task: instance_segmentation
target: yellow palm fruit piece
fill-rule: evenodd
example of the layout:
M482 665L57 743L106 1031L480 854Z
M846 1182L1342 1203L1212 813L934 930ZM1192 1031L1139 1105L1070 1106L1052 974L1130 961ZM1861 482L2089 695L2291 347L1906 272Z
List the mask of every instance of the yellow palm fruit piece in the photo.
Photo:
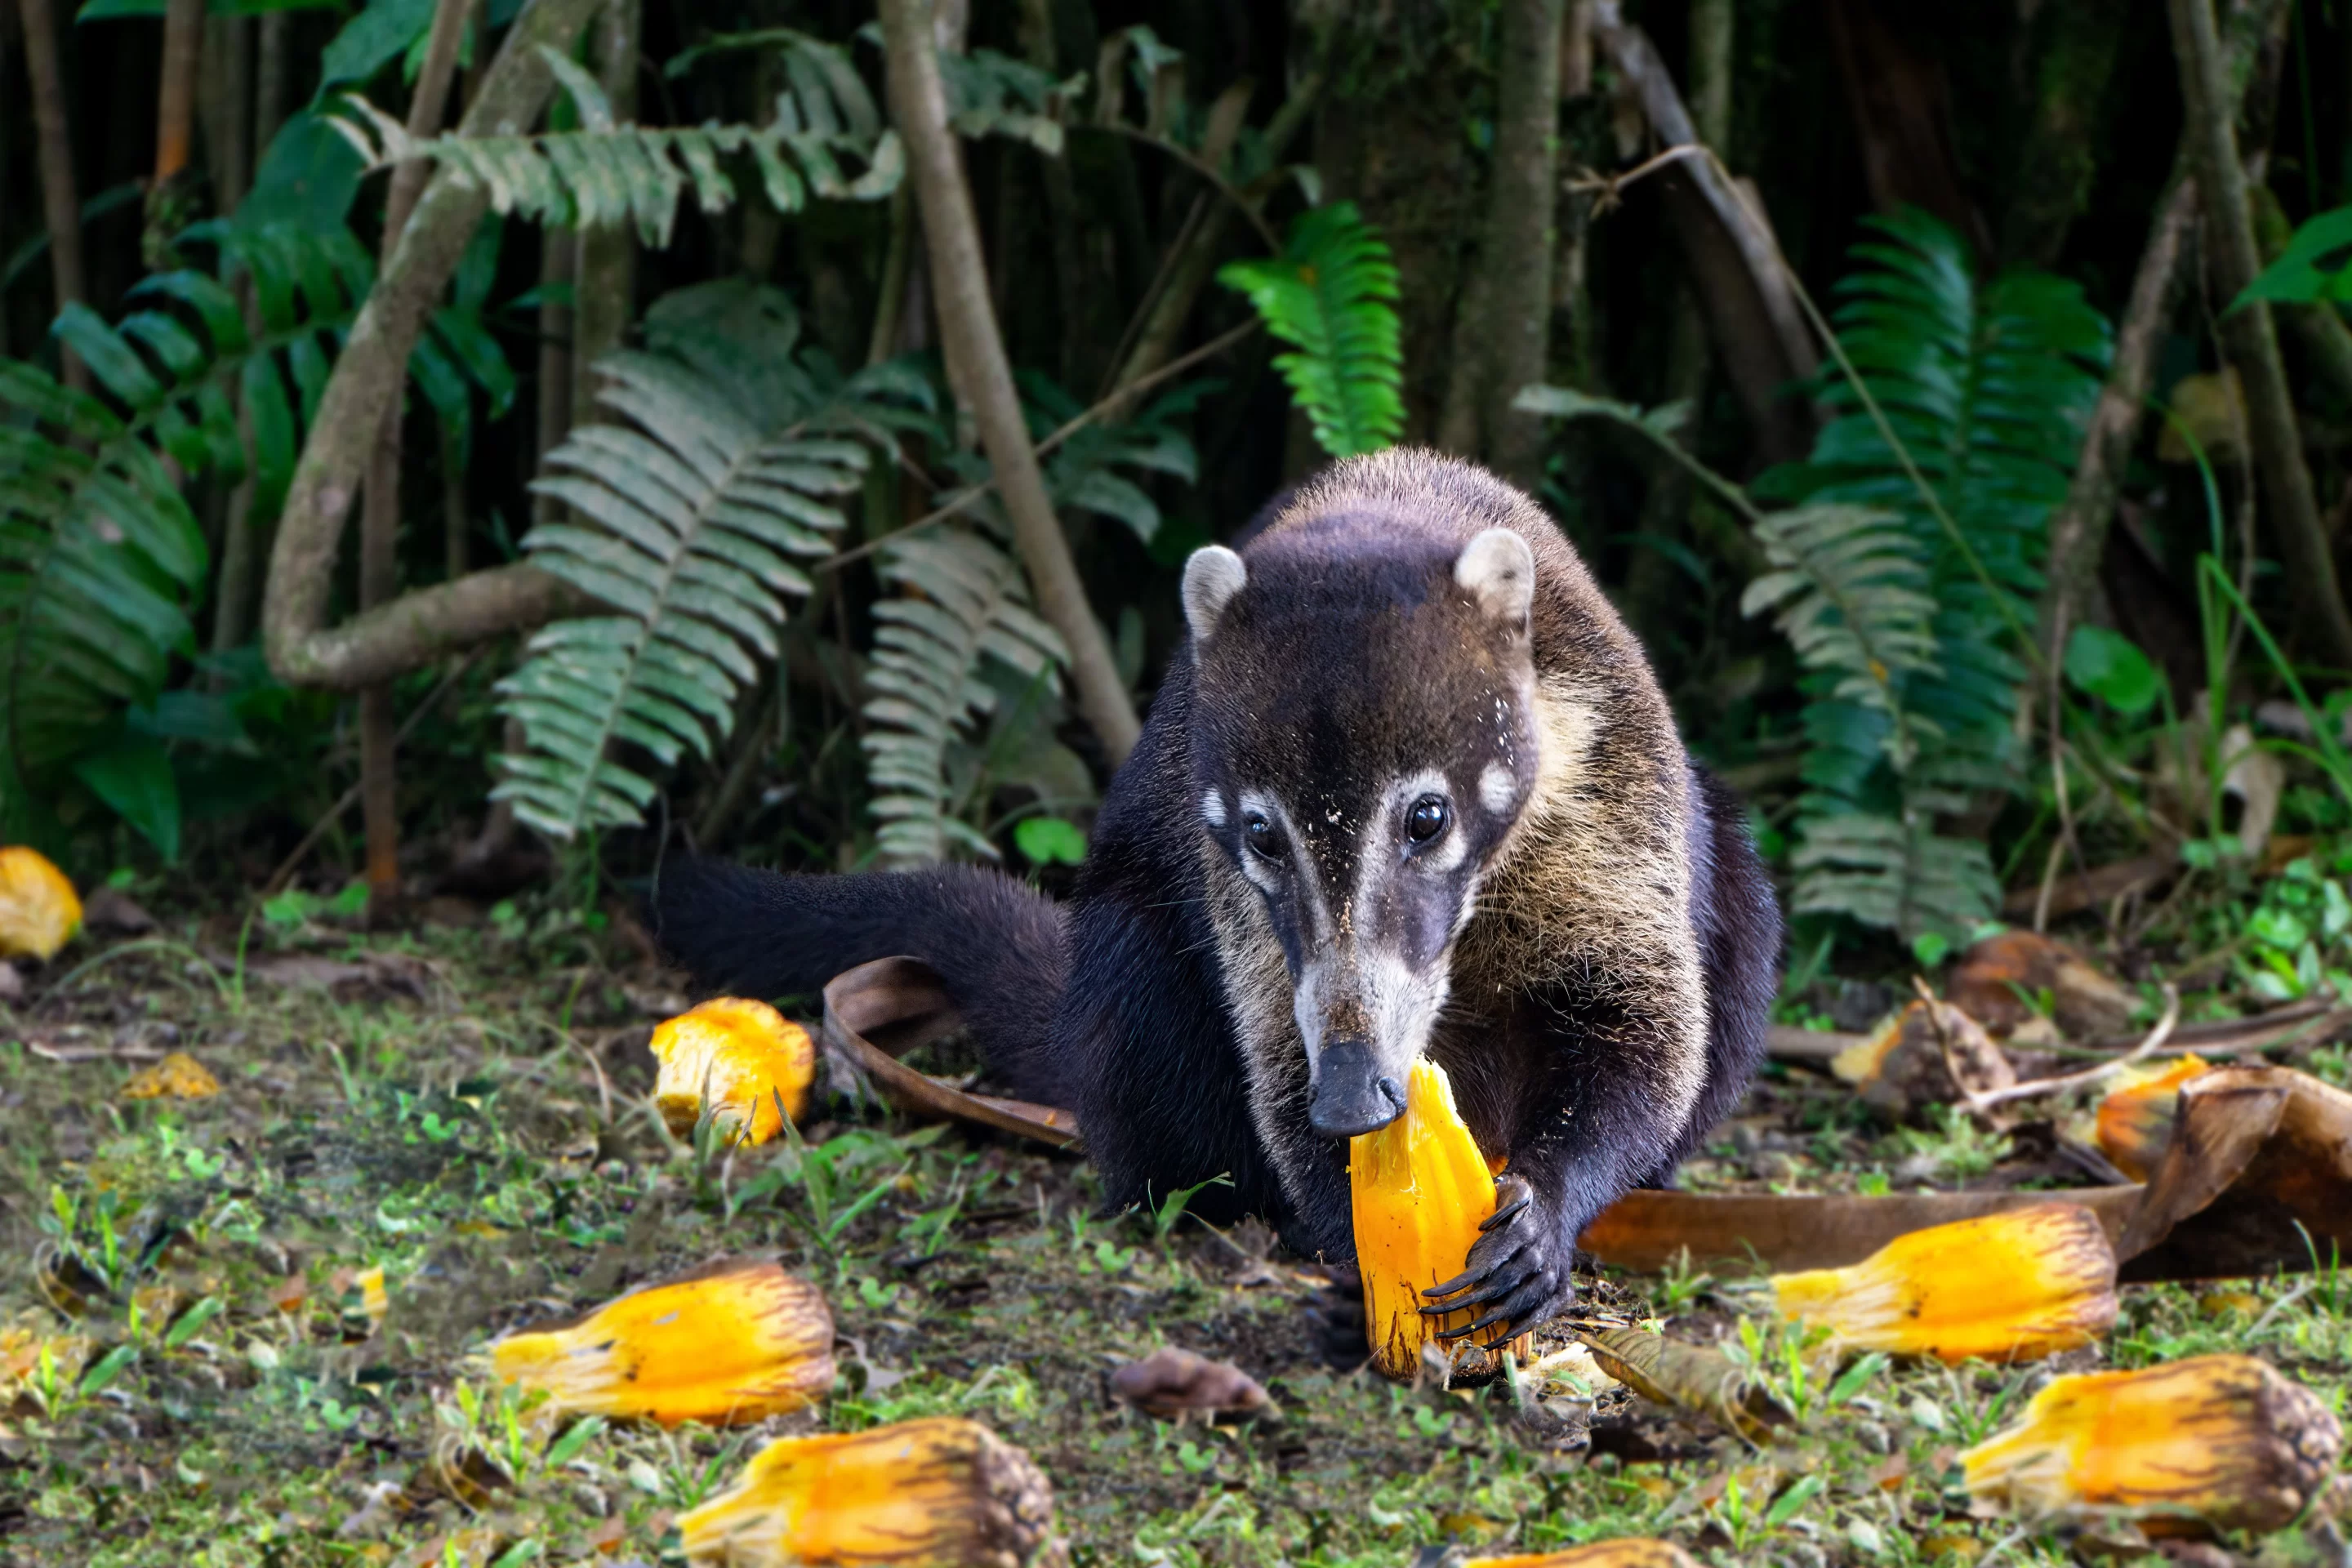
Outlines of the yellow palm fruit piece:
M215 1075L194 1057L183 1052L173 1052L152 1066L134 1075L122 1089L121 1097L128 1100L163 1098L194 1100L216 1096L221 1088Z
M682 1547L688 1560L740 1568L824 1568L852 1564L914 1568L1037 1568L1066 1562L1063 1546L1054 1535L1052 1488L1033 1461L977 1422L953 1417L929 1417L856 1433L777 1439L751 1458L736 1487L677 1519Z
M2172 1062L2127 1070L2100 1103L2096 1114L2096 1142L2103 1154L2134 1181L2147 1181L2168 1145L2180 1088L2210 1068L2208 1063L2191 1053Z
M383 1268L379 1266L359 1273L353 1280L359 1293L361 1312L374 1325L381 1326L389 1310L389 1295Z
M828 1392L835 1379L833 1317L820 1289L770 1260L729 1260L682 1278L634 1290L572 1321L506 1336L490 1347L494 1374L507 1382L547 1392L551 1404L567 1412L654 1421L667 1427L688 1420L718 1425L751 1422L808 1405Z
M1895 1238L1863 1262L1849 1267L1779 1275L1771 1279L1780 1313L1790 1320L1828 1328L1836 1346L1933 1358L1954 1363L1974 1357L2000 1361L2033 1359L2092 1342L2112 1326L2117 1313L2116 1255L2095 1216L2079 1205L2053 1204L1926 1228Z
M1424 1057L1410 1068L1404 1112L1383 1129L1351 1138L1349 1147L1352 1222L1364 1294L1368 1337L1376 1368L1392 1378L1414 1377L1423 1348L1441 1331L1469 1324L1486 1308L1468 1309L1439 1318L1423 1316L1423 1291L1461 1274L1481 1223L1495 1210L1495 1175L1456 1110L1449 1080L1443 1068ZM1482 1331L1481 1345L1498 1343L1500 1325Z
M31 956L46 962L68 942L81 926L82 907L70 881L50 861L31 847L14 846L0 848L0 958Z
M1463 1568L1696 1568L1692 1557L1670 1542L1653 1538L1619 1538L1554 1552L1469 1559Z
M701 1112L706 1088L716 1115L751 1143L763 1143L781 1133L782 1123L777 1104L797 1122L803 1114L814 1065L814 1048L807 1031L761 1001L729 997L713 999L660 1024L649 1043L658 1063L656 1100L667 1125L677 1137L690 1136Z
M2111 1372L2058 1377L2034 1396L2020 1421L1960 1456L1966 1485L1982 1513L2007 1512L2037 1519L2059 1515L2115 1514L2135 1519L2150 1534L2176 1534L2208 1529L2265 1531L2291 1522L2333 1473L2343 1447L2342 1427L2318 1396L2252 1356L2214 1353L2131 1372Z

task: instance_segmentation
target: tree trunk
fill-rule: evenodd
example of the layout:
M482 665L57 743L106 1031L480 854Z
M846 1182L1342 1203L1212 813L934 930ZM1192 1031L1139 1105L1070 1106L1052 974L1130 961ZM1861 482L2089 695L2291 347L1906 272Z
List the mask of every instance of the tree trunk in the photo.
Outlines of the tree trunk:
M206 140L206 160L213 188L215 211L223 216L234 214L249 185L252 170L250 139L252 125L252 22L248 16L211 17L205 24L203 68L199 87Z
M359 704L362 790L371 919L387 918L400 895L394 692L389 680L362 689ZM383 606L396 595L402 451L402 389L396 384L381 418L370 468L362 519L358 606L362 613ZM405 123L409 136L421 140L438 134L444 118L467 0L437 0L425 58ZM427 165L411 160L394 167L387 194L381 259L387 268L422 189Z
M2144 419L2158 354L2186 279L2197 228L2199 198L2189 171L2191 132L2184 127L2169 194L2158 209L2124 313L2107 379L2092 416L2067 499L2052 520L2043 592L2037 615L2037 636L2047 660L2059 660L2073 626L2079 624L2091 584L2099 575L2116 503ZM2285 0L2237 0L2224 43L2228 91L2242 124L2261 85L2254 70ZM2039 699L2038 682L2029 681L2022 692L2021 710Z
M597 422L595 361L621 344L631 320L637 243L633 225L625 220L581 230L573 310L572 418L580 425ZM595 26L593 47L601 82L618 124L636 120L641 0L609 0Z
M1873 0L1827 0L1828 37L1845 88L1874 203L1882 214L1915 205L1943 221L1972 245L1980 258L1991 256L1991 241L1982 217L1965 190L1951 137L1949 91L1940 62L1925 57L1888 25Z
M2224 352L2244 385L2251 441L2277 546L2298 613L2337 666L2352 665L2352 615L2347 615L2305 459L2271 314L2265 302L2254 301L2226 312L2220 321ZM2210 0L2169 0L2168 6L2186 110L2187 136L2205 223L2206 257L2218 300L2234 300L2259 270L2243 169L2241 165L2227 71Z
M1486 249L1488 369L1482 424L1490 464L1506 478L1531 490L1541 481L1544 428L1542 418L1512 407L1521 389L1543 381L1549 360L1549 292L1557 176L1558 87L1563 0L1504 0L1496 153Z
M2032 122L2012 174L2008 206L2001 218L2000 258L2004 265L2049 268L2056 264L2071 226L2083 208L2096 169L2101 113L2128 14L2125 0L2073 0L2043 8L2042 26L2047 33L2037 65Z
M1331 41L1321 49L1325 87L1317 104L1313 146L1328 199L1354 201L1388 244L1402 277L1412 281L1398 302L1403 360L1405 440L1428 441L1439 431L1451 390L1450 348L1472 268L1465 238L1476 231L1480 210L1478 168L1464 132L1479 82L1466 6L1418 4L1415 26L1398 26L1391 0L1293 0L1295 36L1307 33L1310 19ZM1307 422L1300 416L1293 427L1304 442Z
M265 155L285 121L290 91L290 53L291 16L286 11L270 11L259 19L255 79L254 119L252 146L257 160Z
M1068 650L1077 704L1114 764L1123 762L1135 744L1139 725L1100 625L1094 616L1042 479L991 306L976 222L946 108L924 0L881 0L891 114L908 147L908 172L921 210L940 331L951 372L965 388L1042 615L1060 633Z
M49 238L50 268L57 310L85 300L79 196L52 0L18 0L37 141L45 220ZM66 384L79 391L89 387L89 373L78 356L60 344L61 374Z
M297 465L271 557L262 622L272 670L289 684L352 689L381 680L477 640L526 628L584 607L587 598L559 579L524 565L501 568L407 595L335 630L322 630L334 558L385 406L403 385L407 355L488 206L488 193L441 170L433 176L338 355ZM540 48L565 49L596 10L600 0L532 0L516 21L460 130L467 135L519 134L536 121L551 93L553 76Z
M143 260L150 270L163 270L173 262L168 242L184 225L191 212L184 176L192 149L198 68L201 62L205 0L167 0L158 93L156 146L152 174L146 195L146 221L142 241Z

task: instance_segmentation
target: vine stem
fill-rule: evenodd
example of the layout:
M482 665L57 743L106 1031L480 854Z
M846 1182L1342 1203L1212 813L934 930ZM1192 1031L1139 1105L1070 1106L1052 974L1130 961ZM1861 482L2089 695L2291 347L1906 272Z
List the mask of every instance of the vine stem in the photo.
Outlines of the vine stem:
M881 10L892 118L907 145L908 179L913 183L930 261L937 315L951 382L970 403L1040 610L1066 644L1077 706L1116 766L1136 744L1140 726L1101 625L1094 615L1044 481L1024 417L992 301L978 226L954 134L948 124L944 90L924 0L883 0Z

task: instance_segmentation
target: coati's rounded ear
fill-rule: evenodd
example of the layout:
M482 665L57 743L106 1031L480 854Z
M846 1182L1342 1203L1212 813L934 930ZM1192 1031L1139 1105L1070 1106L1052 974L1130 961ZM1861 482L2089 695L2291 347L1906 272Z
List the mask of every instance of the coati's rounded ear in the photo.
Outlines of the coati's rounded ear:
M1246 584L1246 566L1238 553L1223 545L1208 545L1194 552L1187 561L1181 585L1181 597L1186 618L1195 642L1206 642L1231 600Z
M1455 563L1454 578L1493 617L1524 627L1530 613L1536 573L1531 546L1518 532L1498 526L1480 532L1466 545Z

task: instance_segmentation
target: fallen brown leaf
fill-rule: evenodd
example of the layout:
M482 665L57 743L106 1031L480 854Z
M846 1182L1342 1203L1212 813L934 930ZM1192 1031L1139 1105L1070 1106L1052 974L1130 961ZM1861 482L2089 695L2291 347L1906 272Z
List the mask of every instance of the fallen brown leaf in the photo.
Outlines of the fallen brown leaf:
M1945 987L1946 1000L2001 1036L2036 1016L2026 999L2049 993L2056 1023L2066 1035L2078 1037L2121 1030L2130 1020L2137 999L2068 943L2026 930L2011 929L1974 944L1962 955Z
M2016 1084L2016 1074L2004 1054L1968 1012L1948 1003L1923 1000L1911 1003L1871 1035L1831 1061L1832 1073L1854 1086L1863 1103L1884 1119L1895 1121L1916 1119L1932 1106L1956 1102L1972 1095L1999 1091Z
M1023 1135L1058 1147L1076 1147L1079 1139L1075 1115L1067 1110L969 1092L906 1067L898 1058L957 1028L960 1019L938 976L917 959L893 956L841 973L824 989L824 1035L827 1044L866 1073L886 1100L910 1114L969 1121Z
M1253 1415L1269 1411L1274 1404L1264 1387L1232 1363L1210 1359L1177 1347L1162 1347L1145 1358L1121 1365L1110 1374L1111 1389L1121 1399L1162 1418L1181 1418L1192 1414Z
M1686 1344L1639 1328L1585 1330L1580 1335L1602 1370L1652 1401L1709 1418L1759 1446L1769 1440L1771 1427L1791 1424L1794 1416L1769 1393L1719 1351Z

